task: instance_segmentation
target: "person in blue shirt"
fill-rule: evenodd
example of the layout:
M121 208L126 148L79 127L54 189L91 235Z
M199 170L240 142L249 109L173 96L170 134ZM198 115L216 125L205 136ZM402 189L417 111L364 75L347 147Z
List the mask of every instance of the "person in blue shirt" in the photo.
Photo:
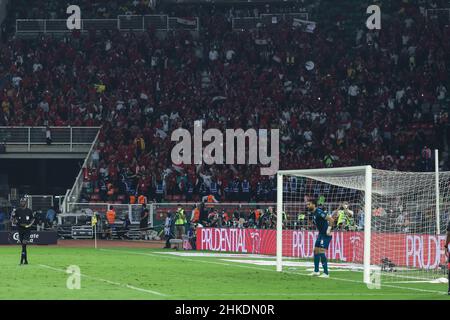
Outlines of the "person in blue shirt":
M307 203L307 208L312 214L314 223L317 228L319 232L314 248L314 272L310 274L314 276L319 276L323 278L328 278L329 274L327 262L326 251L328 248L332 238L331 231L334 221L334 219L323 210L319 208L316 199L310 199ZM319 267L319 262L322 262L324 273L320 276Z
M56 216L56 210L55 212L54 208L50 208L47 210L46 217L46 221L49 227L52 227Z

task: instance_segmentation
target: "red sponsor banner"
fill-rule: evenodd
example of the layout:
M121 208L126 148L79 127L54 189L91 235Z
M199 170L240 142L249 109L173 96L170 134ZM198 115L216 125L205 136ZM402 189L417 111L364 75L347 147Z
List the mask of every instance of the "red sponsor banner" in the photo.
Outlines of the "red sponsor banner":
M399 266L433 269L446 264L445 252L443 248L445 241L445 235L439 235L391 233L372 233L371 250L371 264L380 264L382 258L387 258ZM272 255L276 255L276 231L263 229L203 228L197 228L197 250L209 250L213 251L247 253ZM328 258L346 262L362 263L364 248L364 232L334 232L328 251ZM283 256L303 258L313 258L314 245L318 235L317 231L305 231L283 230Z

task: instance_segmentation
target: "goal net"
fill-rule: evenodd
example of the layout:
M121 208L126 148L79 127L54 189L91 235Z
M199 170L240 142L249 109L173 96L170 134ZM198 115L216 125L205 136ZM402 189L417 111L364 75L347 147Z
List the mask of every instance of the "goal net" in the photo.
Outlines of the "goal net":
M315 198L321 208L334 217L333 237L326 255L334 268L361 272L361 280L367 283L373 283L373 274L378 273L382 281L413 281L418 282L446 278L447 266L445 260L444 244L448 217L450 172L431 173L398 172L373 169L369 166L334 168L307 170L279 171L278 176L277 212L284 212L277 215L277 270L281 271L287 259L308 259L313 257L314 243L318 234L314 225L311 213L307 211L306 204L308 199Z

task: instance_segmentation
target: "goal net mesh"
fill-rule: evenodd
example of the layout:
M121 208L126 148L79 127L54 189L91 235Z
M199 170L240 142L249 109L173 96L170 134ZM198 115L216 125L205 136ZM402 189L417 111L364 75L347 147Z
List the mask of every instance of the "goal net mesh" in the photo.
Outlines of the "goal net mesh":
M371 243L370 266L371 270L380 270L382 281L406 281L429 280L446 277L445 253L443 247L448 220L450 171L439 173L439 202L440 216L439 229L436 214L436 198L435 173L421 173L397 172L372 169L372 191L371 212L365 212L365 169L353 171L339 172L339 170L310 174L306 171L296 174L283 175L283 228L282 237L283 257L306 259L313 257L313 249L317 234L312 217L306 207L307 200L312 197L316 198L320 207L334 217L333 236L327 254L330 261L331 271L338 268L363 272L365 214L371 214Z

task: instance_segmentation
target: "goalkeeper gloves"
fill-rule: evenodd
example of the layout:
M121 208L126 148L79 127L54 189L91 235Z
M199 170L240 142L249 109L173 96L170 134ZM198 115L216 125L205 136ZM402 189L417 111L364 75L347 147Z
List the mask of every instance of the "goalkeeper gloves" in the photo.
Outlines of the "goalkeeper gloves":
M326 232L327 236L331 236L331 231L332 227L330 226L329 225Z

